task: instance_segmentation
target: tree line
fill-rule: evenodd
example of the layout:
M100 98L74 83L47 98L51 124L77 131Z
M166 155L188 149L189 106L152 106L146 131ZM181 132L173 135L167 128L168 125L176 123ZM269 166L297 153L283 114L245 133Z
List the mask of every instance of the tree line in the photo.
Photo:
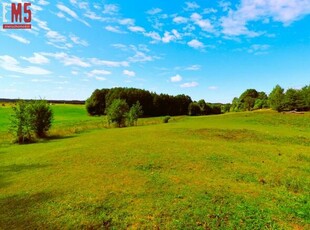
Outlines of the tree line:
M266 108L270 108L279 112L284 111L290 111L294 110L299 111L310 111L310 85L304 87L300 89L296 89L290 88L285 91L280 85L276 85L268 96L265 92L259 92L254 89L248 89L241 94L239 98L235 97L232 102L229 111L234 112L245 111L249 111Z
M196 102L192 100L190 96L182 94L180 95L174 96L166 94L158 94L146 90L133 88L119 88L105 89L96 89L92 94L86 101L86 108L88 113L93 116L99 116L107 114L108 108L112 105L114 100L121 99L126 101L129 108L135 105L138 101L141 106L143 111L143 115L147 117L161 116L165 116L192 115L199 115L220 114L222 111L221 104L215 104L207 103L203 100Z

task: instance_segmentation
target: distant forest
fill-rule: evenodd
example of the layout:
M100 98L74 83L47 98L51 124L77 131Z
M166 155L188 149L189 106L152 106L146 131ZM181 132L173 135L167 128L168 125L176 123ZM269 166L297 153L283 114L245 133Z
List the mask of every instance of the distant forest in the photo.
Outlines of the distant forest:
M180 95L174 96L166 94L158 94L146 90L133 88L126 88L96 89L86 101L86 108L88 113L93 116L104 115L107 109L115 99L122 99L126 101L129 107L133 106L137 101L141 104L144 116L164 116L168 115L172 116L181 115L189 115L193 116L219 114L229 112L249 111L267 108L271 108L277 111L289 111L293 110L300 111L310 111L310 85L306 86L301 89L289 89L285 91L285 90L277 84L269 95L264 92L259 92L254 89L248 89L241 94L239 98L234 98L232 102L227 104L215 103L207 103L205 100L193 101L190 96L182 94Z

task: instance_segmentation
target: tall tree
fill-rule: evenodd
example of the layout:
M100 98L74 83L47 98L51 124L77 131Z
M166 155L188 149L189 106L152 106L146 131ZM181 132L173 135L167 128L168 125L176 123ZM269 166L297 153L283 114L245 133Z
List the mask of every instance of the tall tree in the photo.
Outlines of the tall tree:
M284 90L280 85L276 85L273 89L269 96L269 104L271 108L279 112L283 110L284 106L283 107L284 99Z

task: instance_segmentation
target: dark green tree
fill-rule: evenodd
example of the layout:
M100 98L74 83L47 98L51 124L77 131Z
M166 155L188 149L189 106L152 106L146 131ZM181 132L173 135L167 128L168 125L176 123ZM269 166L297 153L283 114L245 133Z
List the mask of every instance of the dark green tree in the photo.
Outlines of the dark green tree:
M93 116L97 115L98 116L104 115L104 114L106 107L106 95L108 94L109 90L107 89L100 89L102 90L96 89L88 99L87 99L85 104L86 106L87 111L89 115Z
M302 94L300 90L298 90L290 88L286 91L283 102L284 104L284 109L287 110L298 110L302 108Z
M201 114L201 112L199 104L197 102L193 102L189 104L188 113L190 116L197 116Z

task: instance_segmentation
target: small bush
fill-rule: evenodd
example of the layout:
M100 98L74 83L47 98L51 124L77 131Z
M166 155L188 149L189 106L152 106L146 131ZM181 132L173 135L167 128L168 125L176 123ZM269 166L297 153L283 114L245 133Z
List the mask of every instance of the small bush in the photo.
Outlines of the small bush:
M49 130L52 124L53 114L49 104L44 100L37 100L29 103L29 110L31 121L31 125L32 129L36 135L36 136L41 138L46 136L47 131Z
M22 101L18 101L13 108L13 114L11 118L11 123L9 131L15 138L15 142L21 144L33 142L35 136L40 137L45 137L48 130L50 129L53 115L52 111L49 105L46 101L42 100L32 101L28 102Z
M29 104L24 101L18 101L20 102L16 103L14 107L12 107L13 111L13 114L11 118L11 124L9 130L9 131L14 137L16 142L20 144L27 143L33 141L33 133L31 127L31 119L29 111Z
M163 123L168 123L171 118L170 116L165 116L163 119Z

